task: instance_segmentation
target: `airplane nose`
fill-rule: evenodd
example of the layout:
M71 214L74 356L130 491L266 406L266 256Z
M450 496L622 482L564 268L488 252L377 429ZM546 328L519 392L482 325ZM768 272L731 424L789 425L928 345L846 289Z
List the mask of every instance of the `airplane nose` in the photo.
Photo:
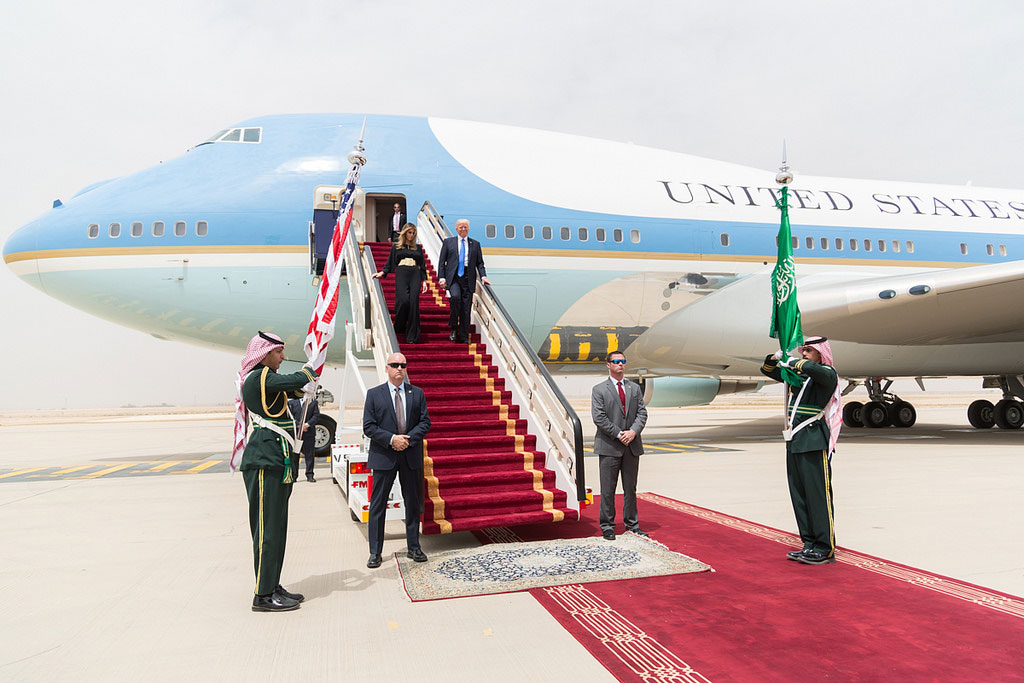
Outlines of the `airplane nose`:
M42 282L39 275L37 258L38 230L38 220L35 220L18 229L8 237L3 246L3 259L10 270L16 275L34 287L43 290Z

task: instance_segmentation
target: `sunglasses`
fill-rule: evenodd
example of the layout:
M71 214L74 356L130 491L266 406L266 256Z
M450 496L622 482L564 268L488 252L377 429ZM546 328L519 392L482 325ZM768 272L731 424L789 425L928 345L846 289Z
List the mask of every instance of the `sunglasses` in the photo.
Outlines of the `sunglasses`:
M612 364L622 365L626 364L626 360L624 359L613 359L615 360L608 361Z
M396 369L403 369L407 367L407 363L395 362L394 362L386 364L390 367Z

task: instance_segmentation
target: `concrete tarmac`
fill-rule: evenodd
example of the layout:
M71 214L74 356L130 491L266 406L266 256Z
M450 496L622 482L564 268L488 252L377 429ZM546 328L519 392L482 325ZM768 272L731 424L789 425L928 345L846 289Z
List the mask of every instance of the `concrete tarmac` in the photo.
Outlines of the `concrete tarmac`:
M30 467L72 467L148 462L225 460L233 421L227 410L207 412L135 411L131 414L0 414L0 580L7 602L0 612L0 679L280 680L284 678L450 680L611 680L610 674L527 593L414 603L405 600L390 553L405 550L402 522L389 522L382 568L366 570L366 526L351 521L344 500L325 467L318 466L319 482L295 484L283 584L308 598L300 610L282 615L250 612L253 580L251 546L242 478L206 469L145 476L74 477L76 473L36 478L3 475ZM966 426L965 405L974 395L930 395L916 401L920 423L910 430L845 430L833 463L838 545L1020 596L1024 594L1024 530L1019 523L1024 506L1024 432L978 431ZM795 531L785 480L784 448L778 435L781 408L771 396L752 395L687 409L653 409L644 440L652 446L642 460L639 488L785 530ZM422 537L426 553L478 545L471 533ZM657 444L707 445L725 449L712 452L659 450ZM587 458L587 481L597 490L597 461ZM588 406L578 406L589 436Z

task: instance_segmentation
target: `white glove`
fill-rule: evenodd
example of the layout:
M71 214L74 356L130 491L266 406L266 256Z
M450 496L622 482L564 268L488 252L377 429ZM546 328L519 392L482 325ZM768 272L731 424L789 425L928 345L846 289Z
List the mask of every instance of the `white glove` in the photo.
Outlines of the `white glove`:
M303 399L308 401L314 399L316 393L317 383L314 381L308 383L304 385L302 389L304 395Z
M774 360L778 361L782 359L784 355L784 353L781 349L777 349L772 356Z
M780 360L778 364L779 366L788 368L792 368L795 363L797 359L790 356L786 356L785 358Z

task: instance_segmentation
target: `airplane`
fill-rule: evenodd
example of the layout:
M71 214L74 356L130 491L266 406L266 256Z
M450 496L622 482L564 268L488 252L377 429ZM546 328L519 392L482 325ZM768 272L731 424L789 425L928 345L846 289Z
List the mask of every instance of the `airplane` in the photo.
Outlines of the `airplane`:
M92 184L14 232L3 247L3 259L16 275L42 292L94 315L165 339L224 349L241 349L256 328L277 332L293 350L301 347L314 295L319 242L311 228L318 187L340 184L348 167L346 160L364 125L366 154L355 218L362 240L385 240L393 202L415 211L428 202L449 219L469 218L473 236L481 241L493 287L547 365L558 372L594 371L610 350L624 349L651 405L690 405L708 402L723 392L756 390L763 357L777 346L769 337L770 285L779 221L773 172L648 147L525 128L438 118L352 114L261 116L223 129L180 156L133 174ZM804 330L831 338L846 393L863 384L870 402L847 401L843 418L849 426L911 426L917 418L913 405L889 391L893 379L959 376L979 376L1004 393L1001 401L974 400L967 413L976 428L1021 428L1024 420L1024 309L1013 304L1024 290L1024 191L798 175L791 191L792 236ZM333 366L345 362L339 343L327 358ZM343 283L339 317L350 315Z

